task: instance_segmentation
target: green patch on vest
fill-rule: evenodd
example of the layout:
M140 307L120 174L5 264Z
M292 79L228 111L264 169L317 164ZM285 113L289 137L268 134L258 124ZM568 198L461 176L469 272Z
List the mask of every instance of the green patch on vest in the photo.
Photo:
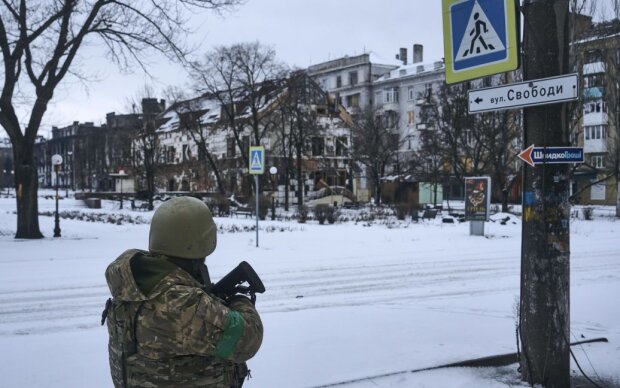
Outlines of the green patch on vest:
M219 358L228 359L233 353L237 343L243 334L244 328L244 320L242 316L239 312L232 310L228 311L226 327L221 338L216 347L214 355Z

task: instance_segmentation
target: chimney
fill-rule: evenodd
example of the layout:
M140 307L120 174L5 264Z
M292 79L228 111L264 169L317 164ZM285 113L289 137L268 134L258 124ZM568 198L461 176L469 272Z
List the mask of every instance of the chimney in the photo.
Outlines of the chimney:
M419 63L423 62L423 45L419 44L414 44L413 47L413 63Z
M399 59L402 61L403 65L407 65L407 48L400 48L399 53Z

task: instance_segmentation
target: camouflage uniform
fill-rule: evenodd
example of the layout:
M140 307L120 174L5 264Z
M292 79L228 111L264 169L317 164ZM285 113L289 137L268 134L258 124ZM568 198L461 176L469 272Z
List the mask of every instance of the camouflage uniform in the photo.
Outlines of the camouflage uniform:
M137 250L127 250L106 269L106 279L113 297L106 306L109 336L109 352L112 377L115 387L239 387L247 373L246 361L255 355L261 345L263 329L260 318L251 301L244 297L233 297L226 306L218 299L203 290L202 285L187 272L168 260L164 256Z

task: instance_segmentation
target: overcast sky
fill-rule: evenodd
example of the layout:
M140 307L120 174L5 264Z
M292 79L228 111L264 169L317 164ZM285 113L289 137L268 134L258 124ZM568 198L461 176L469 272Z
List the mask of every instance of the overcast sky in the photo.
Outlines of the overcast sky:
M205 52L215 45L257 40L262 43L274 47L279 59L292 66L304 67L342 56L373 52L391 62L400 47L406 47L411 62L413 43L424 44L424 62L438 61L443 57L441 3L436 0L391 0L382 2L366 0L249 0L234 12L221 16L205 13L192 19L198 30L191 40L201 44L201 52ZM52 125L67 126L75 120L103 123L107 112L129 112L128 99L136 96L146 83L158 91L167 85L186 86L189 82L182 67L167 63L164 58L153 57L152 80L139 71L134 74L124 75L102 57L100 52L94 48L89 48L82 55L81 68L90 72L98 80L84 84L66 78L61 89L57 92L45 118L42 129L47 131Z
M370 52L392 63L399 47L406 47L411 62L413 43L424 45L424 62L429 63L440 60L443 56L443 38L440 0L390 0L384 1L364 0L248 0L245 4L239 7L236 11L220 16L210 13L197 14L191 21L197 32L190 37L191 42L202 44L199 52L206 52L214 46L247 41L257 41L274 47L279 59L292 66L303 67L344 56ZM120 74L118 69L101 56L102 52L93 46L82 51L80 67L89 73L95 81L82 83L68 77L57 91L44 119L41 132L48 132L52 125L65 127L74 121L103 123L107 112L126 113L130 111L129 99L137 99L145 85L151 86L158 98L165 98L162 91L167 86L190 86L184 70L160 57L152 57L151 78L139 70L132 74ZM600 4L611 0L597 0Z

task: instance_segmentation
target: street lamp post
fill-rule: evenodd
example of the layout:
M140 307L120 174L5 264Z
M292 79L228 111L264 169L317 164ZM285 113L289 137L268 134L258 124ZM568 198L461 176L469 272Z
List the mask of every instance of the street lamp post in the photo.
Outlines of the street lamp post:
M55 222L54 233L53 237L61 237L61 230L59 224L59 207L58 203L59 197L58 191L59 185L59 174L63 160L61 155L56 154L52 156L52 163L55 173L56 188L55 205Z
M272 190L272 194L271 219L275 221L275 191L276 193L275 186L275 180L278 169L274 166L271 166L269 170L271 176Z

